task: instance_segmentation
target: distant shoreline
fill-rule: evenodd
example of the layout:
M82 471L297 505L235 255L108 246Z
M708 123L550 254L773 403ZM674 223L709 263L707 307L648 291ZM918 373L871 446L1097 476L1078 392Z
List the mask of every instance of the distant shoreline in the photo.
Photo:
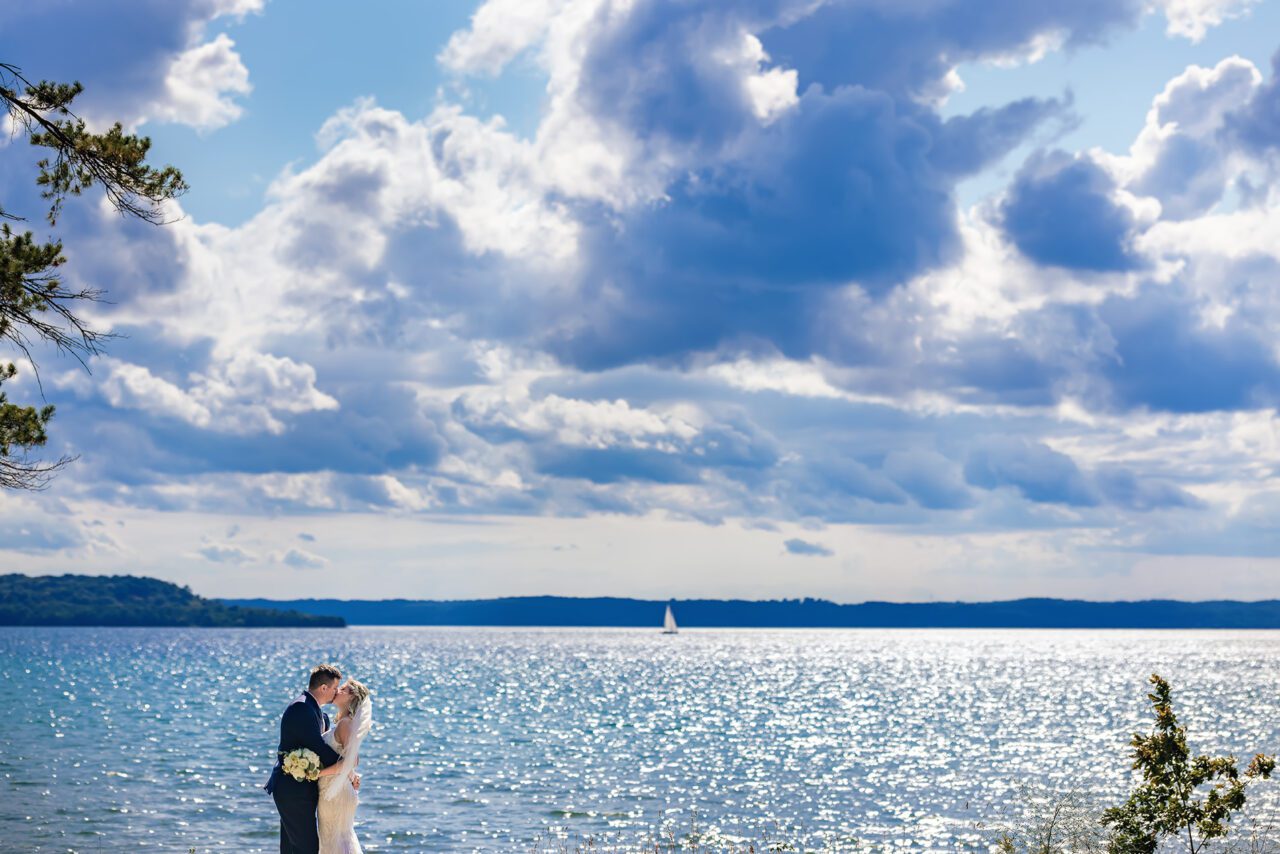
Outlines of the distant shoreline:
M529 596L463 600L207 599L167 582L136 576L33 576L0 574L0 625L19 626L340 628L346 625L583 628L660 628L668 604L682 628L713 628L1098 629L1280 629L1280 600L1245 601L1219 600L1193 602L1176 600L1106 601L1032 598L990 602L861 603L842 604L820 599L747 600L688 599L652 600L618 597Z
M0 626L27 627L191 627L218 628L343 628L345 624L341 617L269 608L240 607L196 596L189 589L156 579L134 576L93 576L81 575L33 576L6 574L0 576Z
M759 601L745 600L649 600L613 597L593 598L538 596L464 600L223 599L224 603L241 607L284 609L307 614L341 617L349 625L382 626L410 626L660 628L665 607L670 603L681 628L877 628L1070 629L1280 629L1280 599L1251 602L1224 600L1197 602L1166 600L1111 602L1037 598L990 602L900 603L877 602L842 604L813 599Z

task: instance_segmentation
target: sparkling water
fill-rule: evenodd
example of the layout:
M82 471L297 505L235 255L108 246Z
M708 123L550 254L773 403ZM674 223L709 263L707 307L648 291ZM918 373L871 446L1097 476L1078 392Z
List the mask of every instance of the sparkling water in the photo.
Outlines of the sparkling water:
M1037 782L1056 792L1081 791L1103 803L1115 802L1131 783L1126 752L1131 732L1150 729L1145 677L1158 671L1174 685L1175 706L1197 751L1252 753L1280 748L1280 633L1237 631L689 630L667 637L654 630L359 627L345 630L0 629L0 672L7 688L0 737L0 851L278 851L276 814L263 786L276 748L279 715L317 661L334 661L373 689L376 728L362 751L363 784L357 831L368 851L535 851L564 836L621 844L699 834L711 842L767 838L808 850L987 851L990 823L1019 809L1018 785ZM1262 783L1250 800L1255 811L1277 803Z

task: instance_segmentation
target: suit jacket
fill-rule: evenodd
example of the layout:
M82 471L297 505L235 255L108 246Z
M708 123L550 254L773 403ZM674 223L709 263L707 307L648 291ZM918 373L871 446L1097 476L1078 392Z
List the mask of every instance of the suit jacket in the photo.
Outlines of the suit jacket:
M273 793L277 786L283 783L291 788L295 785L317 788L317 782L299 783L283 772L281 755L298 748L309 748L319 757L322 767L327 767L341 760L341 756L324 742L323 734L329 723L327 715L323 714L318 703L309 691L305 691L288 706L281 718L278 757L265 788L268 793Z

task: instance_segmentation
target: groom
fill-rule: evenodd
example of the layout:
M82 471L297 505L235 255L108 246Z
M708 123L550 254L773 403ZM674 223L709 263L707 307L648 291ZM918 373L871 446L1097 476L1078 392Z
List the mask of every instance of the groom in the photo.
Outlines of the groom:
M323 741L322 733L329 728L329 717L322 712L319 706L333 702L342 676L336 665L322 663L312 670L307 690L287 707L281 719L279 755L300 748L311 749L318 757L323 768L339 761L341 757ZM273 797L280 816L280 854L318 854L317 811L319 791L317 782L300 782L282 771L282 760L278 758L265 788Z

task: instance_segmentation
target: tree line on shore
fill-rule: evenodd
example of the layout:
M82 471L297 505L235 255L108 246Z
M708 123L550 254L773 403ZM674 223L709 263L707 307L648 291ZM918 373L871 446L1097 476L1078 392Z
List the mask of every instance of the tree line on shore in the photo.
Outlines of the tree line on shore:
M156 579L131 576L99 576L69 575L33 577L19 574L0 575L0 625L15 626L156 626L233 627L344 627L346 622L340 617L306 614L295 611L235 606L197 596L187 588Z
M681 627L714 628L1112 628L1251 628L1280 628L1280 601L1243 602L1235 601L1197 602L1165 600L1106 602L1037 598L992 602L870 602L847 604L812 598L758 601L697 599L647 600L612 597L525 596L472 600L439 600L229 599L223 601L247 607L287 608L307 613L342 616L349 624L656 627L661 624L665 607L670 604Z

